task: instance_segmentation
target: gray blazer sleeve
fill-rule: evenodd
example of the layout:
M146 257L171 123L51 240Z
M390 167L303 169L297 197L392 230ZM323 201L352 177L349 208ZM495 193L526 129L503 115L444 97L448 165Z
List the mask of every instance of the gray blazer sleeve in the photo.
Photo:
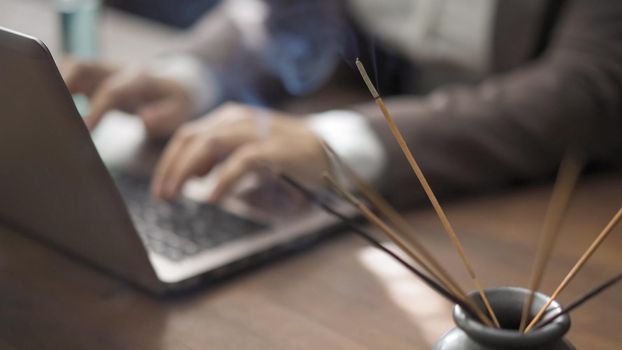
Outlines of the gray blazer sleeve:
M513 70L493 77L476 86L458 86L443 88L423 98L406 97L387 99L386 102L434 190L442 195L461 191L489 189L510 183L549 176L555 172L562 156L569 147L580 146L591 160L608 162L620 160L622 153L622 0L576 0L569 3L555 32L552 42L540 58ZM400 204L410 204L422 201L422 190L375 105L363 105L355 108L369 117L373 127L384 141L390 157L384 180L388 194Z

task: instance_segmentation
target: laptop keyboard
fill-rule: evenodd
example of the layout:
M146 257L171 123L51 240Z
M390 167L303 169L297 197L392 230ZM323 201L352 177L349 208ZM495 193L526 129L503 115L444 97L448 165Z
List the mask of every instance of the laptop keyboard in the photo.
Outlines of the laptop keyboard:
M122 173L115 173L113 177L127 205L135 225L145 245L149 250L175 261L181 260L195 255L207 249L213 248L235 240L256 234L265 229L265 225L232 214L215 205L200 203L183 198L171 202L159 201L152 198L149 192L149 180Z

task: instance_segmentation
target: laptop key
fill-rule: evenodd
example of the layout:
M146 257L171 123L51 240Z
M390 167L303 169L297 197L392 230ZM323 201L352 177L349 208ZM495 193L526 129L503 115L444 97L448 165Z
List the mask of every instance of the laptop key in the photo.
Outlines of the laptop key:
M257 234L267 227L262 224L232 214L215 205L199 203L185 199L172 202L157 201L149 195L149 180L122 173L115 173L113 177L125 200L136 227L147 248L155 253L163 255L172 260L178 261L196 255L207 249L213 248L230 242Z

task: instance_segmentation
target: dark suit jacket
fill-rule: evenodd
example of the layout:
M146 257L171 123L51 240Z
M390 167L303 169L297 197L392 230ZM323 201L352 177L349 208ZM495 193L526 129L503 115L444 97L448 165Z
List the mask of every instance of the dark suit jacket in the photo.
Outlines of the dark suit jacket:
M433 188L441 194L459 191L498 187L512 182L543 177L553 174L562 156L570 146L581 148L590 160L601 162L619 162L622 157L622 0L500 0L497 7L492 55L494 73L478 84L445 86L423 97L408 95L386 99L387 104ZM276 90L278 85L262 65L258 53L262 49L247 45L241 38L239 24L225 20L226 16L214 14L201 31L201 43L194 46L194 51L215 67L224 80L234 76L244 76L249 86L265 90ZM366 115L388 150L389 164L384 180L386 193L399 203L411 203L422 198L420 186L374 104L351 107ZM244 70L231 71L231 57L244 61Z

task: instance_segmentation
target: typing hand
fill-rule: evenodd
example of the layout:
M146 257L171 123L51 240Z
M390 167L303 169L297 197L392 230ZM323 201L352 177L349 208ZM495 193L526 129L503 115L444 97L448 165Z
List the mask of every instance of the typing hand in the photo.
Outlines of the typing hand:
M187 123L178 130L168 144L156 169L151 191L156 198L171 199L175 197L186 180L194 176L202 176L210 172L217 164L221 163L218 181L209 200L216 201L222 198L246 173L255 171L267 162L301 180L313 185L321 183L322 172L330 167L318 137L305 125L304 121L275 111L237 104L225 104L203 118Z
M90 130L94 129L108 111L116 109L136 114L140 117L146 128L148 135L152 137L168 137L182 124L192 117L192 106L190 94L183 86L174 80L155 76L147 71L137 68L121 68L94 61L68 61L63 65L61 70L68 88L72 94L81 93L87 95L90 99L90 111L85 117L85 123Z

